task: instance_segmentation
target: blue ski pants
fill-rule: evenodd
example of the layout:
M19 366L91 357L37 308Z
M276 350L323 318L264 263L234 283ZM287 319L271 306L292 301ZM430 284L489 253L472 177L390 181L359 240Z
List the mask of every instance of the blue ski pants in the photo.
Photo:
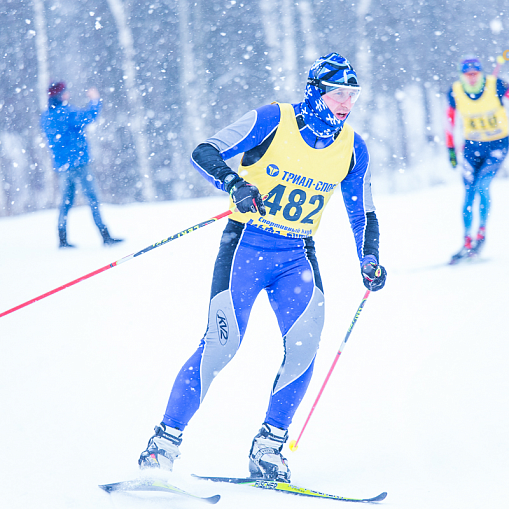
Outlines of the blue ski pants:
M468 140L465 141L463 174L465 189L465 200L463 208L463 215L465 230L465 235L469 235L472 226L473 218L473 207L476 194L480 195L479 214L479 227L485 227L489 214L491 202L490 197L489 188L492 181L507 155L509 138L502 139L488 142L479 142Z
M271 390L265 422L282 429L287 429L307 389L310 380L324 322L324 295L313 240L287 238L264 232L254 227L230 220L223 233L214 269L207 330L196 351L183 366L176 378L169 399L163 421L168 426L183 430L202 402L214 378L232 360L242 343L253 304L261 291L265 290L278 322L284 345L284 358Z

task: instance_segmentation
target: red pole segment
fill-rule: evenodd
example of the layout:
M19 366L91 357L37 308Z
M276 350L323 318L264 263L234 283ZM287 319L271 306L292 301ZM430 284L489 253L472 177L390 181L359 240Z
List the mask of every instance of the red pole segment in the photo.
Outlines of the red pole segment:
M0 314L0 318L4 316L45 298L51 295L93 276L111 268L115 266L117 262L113 262L113 263L79 278L66 284L52 290L15 307L8 310Z
M62 290L116 266L117 266L160 246L210 224L227 216L233 213L234 210L228 210L209 219L160 241L136 253L127 256L117 261L111 263L103 267L48 292L10 309L0 314L0 318L45 298Z
M291 451L296 451L298 447L298 444L315 409L334 369L344 348L344 347L359 316L370 293L370 290L367 290L357 311L350 325L346 335L338 351L330 369L329 370L324 382L310 411L302 429L297 439L290 442L289 446Z

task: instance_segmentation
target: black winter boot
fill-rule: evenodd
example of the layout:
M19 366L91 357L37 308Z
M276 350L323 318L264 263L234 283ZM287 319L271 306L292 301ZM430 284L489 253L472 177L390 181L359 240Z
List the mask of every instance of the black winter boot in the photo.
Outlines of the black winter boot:
M58 248L74 248L77 246L73 245L72 245L67 242L66 230L58 229L60 243Z
M123 241L123 239L116 239L111 237L106 227L105 227L101 230L101 234L105 245L112 245Z

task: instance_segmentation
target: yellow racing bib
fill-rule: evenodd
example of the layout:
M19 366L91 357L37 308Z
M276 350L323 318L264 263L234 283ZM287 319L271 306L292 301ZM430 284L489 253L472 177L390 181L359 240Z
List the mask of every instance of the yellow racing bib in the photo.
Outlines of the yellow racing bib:
M456 81L453 85L453 93L456 103L457 109L462 117L464 126L464 136L465 140L479 141L483 142L497 140L505 137L509 135L507 114L496 92L496 78L490 74L486 78L485 88L480 98L473 100L466 94L460 81Z
M239 166L238 174L248 182L257 186L262 196L267 196L265 203L267 214L262 216L258 213L243 213L235 212L229 218L242 223L247 223L271 233L296 238L304 238L316 234L323 211L334 191L348 173L353 151L354 131L348 124L344 124L342 131L332 144L322 149L314 149L305 142L299 131L292 104L280 104L281 118L274 138L268 149L260 160L250 166ZM230 206L234 207L232 200Z

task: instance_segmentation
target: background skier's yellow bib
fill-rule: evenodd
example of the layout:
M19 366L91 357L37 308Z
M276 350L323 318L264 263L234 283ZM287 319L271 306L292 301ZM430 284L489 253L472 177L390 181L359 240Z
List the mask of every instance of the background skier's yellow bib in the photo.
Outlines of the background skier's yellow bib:
M453 85L453 91L457 109L463 118L465 140L480 141L491 141L500 139L508 136L508 120L505 110L498 97L496 91L496 78L491 75L487 75L483 93L479 99L473 100L466 94L460 81L456 81Z

